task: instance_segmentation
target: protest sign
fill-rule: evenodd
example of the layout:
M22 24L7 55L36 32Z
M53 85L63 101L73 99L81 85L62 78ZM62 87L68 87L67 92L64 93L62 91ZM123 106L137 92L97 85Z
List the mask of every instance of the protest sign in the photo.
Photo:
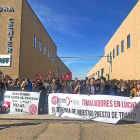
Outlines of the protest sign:
M59 93L49 94L49 114L51 115L55 115L58 117L64 117L83 118L97 121L111 123L116 123L121 120L131 121L140 122L140 106L139 101L140 103L140 98L135 98L131 99L128 97L111 96L107 95L94 95L86 96L88 95L68 94Z
M3 110L5 110L8 112L6 113L17 114L38 114L38 109L40 94L37 92L27 92L21 91L23 92L11 91L6 91L4 95Z

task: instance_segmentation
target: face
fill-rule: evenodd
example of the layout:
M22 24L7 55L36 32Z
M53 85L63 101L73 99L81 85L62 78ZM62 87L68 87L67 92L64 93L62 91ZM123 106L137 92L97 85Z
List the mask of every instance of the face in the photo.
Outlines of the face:
M105 83L104 82L101 78L101 83Z
M125 86L123 82L122 85L123 86Z
M75 83L78 81L76 77L75 79Z
M94 79L91 79L90 82L92 84L94 84Z
M53 79L53 83L57 82L55 81L57 80Z
M138 84L137 87L138 91L140 91L140 84Z

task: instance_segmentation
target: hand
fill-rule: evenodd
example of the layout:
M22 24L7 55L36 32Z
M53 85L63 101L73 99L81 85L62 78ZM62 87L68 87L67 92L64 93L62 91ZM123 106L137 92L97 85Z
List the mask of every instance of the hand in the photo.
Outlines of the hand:
M49 93L47 93L47 96L49 96Z
M99 87L97 87L96 90L99 90Z
M130 99L132 99L132 96L130 96Z
M88 93L87 95L89 96L91 94Z
M41 91L38 92L41 94Z

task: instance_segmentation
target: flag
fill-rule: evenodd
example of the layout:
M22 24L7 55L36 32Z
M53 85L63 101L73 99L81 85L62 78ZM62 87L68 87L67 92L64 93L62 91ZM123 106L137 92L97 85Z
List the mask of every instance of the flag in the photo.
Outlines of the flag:
M46 75L48 75L48 73L50 72L46 71Z
M70 74L72 73L68 72L65 76L65 80L69 80L70 78Z
M53 70L49 70L50 75L52 71Z
M38 77L38 74L33 75L36 77Z
M38 79L42 79L41 75L39 73L38 78Z

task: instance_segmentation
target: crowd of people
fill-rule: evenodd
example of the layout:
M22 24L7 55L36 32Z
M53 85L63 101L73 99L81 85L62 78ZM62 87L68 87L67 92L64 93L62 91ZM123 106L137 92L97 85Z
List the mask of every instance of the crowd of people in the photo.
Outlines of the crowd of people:
M120 80L116 80L116 79L106 81L106 78L104 77L98 77L100 78L95 80L94 78L89 79L86 76L84 80L79 80L76 78L73 80L66 80L61 77L62 78L55 78L51 79L47 78L46 80L40 79L31 80L28 78L22 80L17 78L18 79L9 79L6 81L4 77L1 79L0 80L0 91L6 90L13 91L26 91L39 92L43 92L47 94L48 95L51 93L66 93L77 94L92 95L96 94L103 95L110 95L123 96L132 98L133 97L140 97L140 81L138 80L129 80L125 81L121 79Z

